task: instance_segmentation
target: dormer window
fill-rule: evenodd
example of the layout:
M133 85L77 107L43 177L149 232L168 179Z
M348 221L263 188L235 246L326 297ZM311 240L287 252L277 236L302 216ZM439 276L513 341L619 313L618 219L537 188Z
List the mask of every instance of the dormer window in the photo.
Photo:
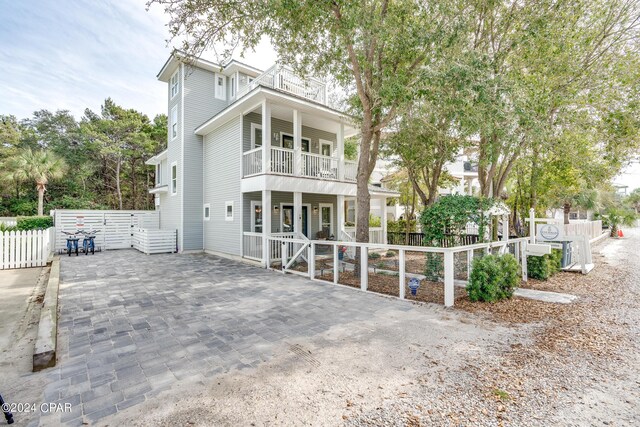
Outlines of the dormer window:
M215 73L215 98L222 100L226 100L226 78L224 75Z
M170 90L171 98L173 98L178 94L179 90L179 80L178 71L176 71L173 75L170 80Z

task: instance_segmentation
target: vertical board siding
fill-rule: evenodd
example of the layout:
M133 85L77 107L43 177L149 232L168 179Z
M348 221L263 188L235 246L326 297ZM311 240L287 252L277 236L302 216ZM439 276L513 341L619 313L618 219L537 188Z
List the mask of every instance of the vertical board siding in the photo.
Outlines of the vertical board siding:
M53 249L52 245L54 232L53 227L45 230L12 231L0 233L0 269L9 269L45 266Z
M206 250L222 252L234 255L240 255L240 244L242 205L242 194L240 188L239 168L241 159L239 147L241 137L240 128L240 117L236 117L205 136L204 141L204 204L210 204L210 221L204 221L204 246ZM225 221L225 202L234 202L234 216L233 221ZM202 222L202 204L199 208L199 217Z
M215 99L215 73L195 67L185 67L186 72L184 87L184 145L183 149L184 157L183 162L184 166L183 205L183 250L203 250L203 245L203 178L203 137L195 134L195 129L228 106L228 100ZM238 170L240 165L239 161L233 164L234 170ZM218 166L218 162L213 162L214 167ZM237 128L238 140L240 134ZM236 141L235 148L240 141ZM227 89L229 85L227 81Z

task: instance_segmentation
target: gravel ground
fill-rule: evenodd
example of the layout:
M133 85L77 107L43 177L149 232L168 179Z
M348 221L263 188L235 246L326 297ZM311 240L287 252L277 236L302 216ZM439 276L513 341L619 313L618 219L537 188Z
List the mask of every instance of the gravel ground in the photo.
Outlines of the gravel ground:
M516 298L496 304L473 304L458 299L455 310L447 310L435 305L424 305L424 313L409 319L401 315L380 323L350 324L304 342L290 343L271 361L251 370L230 372L210 382L184 384L108 421L105 425L337 425L452 425L496 426L599 425L640 425L640 378L636 370L640 363L640 252L640 230L625 230L626 239L602 241L593 251L596 267L589 275L560 273L545 283L530 282L530 287L571 293L580 297L574 304L559 305ZM357 301L358 291L349 289L349 297Z

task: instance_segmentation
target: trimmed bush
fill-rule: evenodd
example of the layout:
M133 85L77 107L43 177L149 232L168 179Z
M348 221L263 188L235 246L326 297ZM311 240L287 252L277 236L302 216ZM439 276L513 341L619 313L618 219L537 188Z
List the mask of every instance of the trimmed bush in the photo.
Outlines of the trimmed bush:
M392 250L390 250L386 252L385 256L388 257L394 257L396 256L396 252Z
M53 217L49 216L31 216L29 217L17 217L17 230L24 230L45 229L53 227Z
M377 259L381 258L381 255L379 253L375 252L372 252L368 254L369 259Z
M468 295L471 301L479 301L494 302L502 299L511 297L519 282L518 264L514 256L510 254L500 255L487 255L480 258L476 258L473 262L471 276L468 284L466 288Z
M562 251L558 249L552 249L551 253L543 256L527 256L527 273L530 278L547 281L546 280L550 277L561 270Z

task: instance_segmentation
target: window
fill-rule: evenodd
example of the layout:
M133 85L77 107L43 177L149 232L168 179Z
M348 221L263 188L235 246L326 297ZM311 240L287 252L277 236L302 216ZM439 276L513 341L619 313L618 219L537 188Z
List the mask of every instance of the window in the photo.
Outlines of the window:
M333 155L333 145L332 141L320 140L320 153L321 155L329 157Z
M234 202L232 201L228 202L225 202L225 220L228 221L233 221L233 214L234 216L233 210L233 206Z
M173 162L171 166L171 194L173 195L177 194L177 162Z
M173 75L170 80L170 96L172 100L178 93L179 91L179 77L178 75L179 71L176 71Z
M157 165L156 163L155 181L156 185L159 185L161 182L161 165L159 162Z
M251 149L257 148L262 146L262 126L258 124L252 122L251 127Z
M235 96L235 81L236 81L235 77L231 77L230 82L230 92L231 98L234 98Z
M262 210L262 203L259 201L251 201L251 232L262 233L262 217L263 219Z
M204 204L203 211L203 216L205 221L209 221L210 219L210 204Z
M226 77L220 74L215 73L215 96L217 99L226 100Z
M170 130L171 134L171 138L174 139L177 137L178 133L178 114L177 105L172 108L171 113L171 125Z
M333 205L320 203L319 206L319 229L325 233L326 237L329 237L333 235Z
M290 149L294 149L294 140L293 136L289 134L281 133L281 144L282 148ZM302 137L301 140L301 148L303 152L310 152L310 139Z

